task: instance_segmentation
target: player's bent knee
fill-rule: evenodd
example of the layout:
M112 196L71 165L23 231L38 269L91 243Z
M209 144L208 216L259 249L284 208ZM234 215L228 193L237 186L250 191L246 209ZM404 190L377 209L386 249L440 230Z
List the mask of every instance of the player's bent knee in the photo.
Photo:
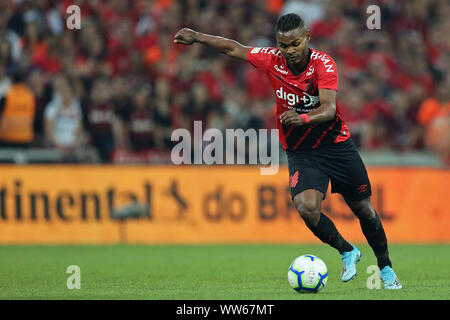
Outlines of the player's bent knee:
M372 208L368 207L365 207L361 209L360 210L357 214L357 217L360 218L367 219L371 219L375 218L376 214L374 210Z
M374 209L373 208L371 203L370 198L368 198L358 201L346 201L353 212L358 218L367 219L372 219L374 218L376 214Z
M316 224L313 222L315 222L319 219L320 213L320 202L314 199L306 199L299 197L294 199L294 203L297 210L301 216L305 221L308 224Z

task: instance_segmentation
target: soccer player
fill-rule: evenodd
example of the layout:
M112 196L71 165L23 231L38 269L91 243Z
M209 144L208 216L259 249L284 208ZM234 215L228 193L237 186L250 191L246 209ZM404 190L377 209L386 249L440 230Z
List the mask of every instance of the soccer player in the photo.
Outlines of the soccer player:
M291 13L279 17L275 29L277 48L244 46L233 40L197 32L186 27L178 31L173 42L185 45L201 43L229 56L247 61L265 73L272 85L276 98L277 109L276 115L280 141L288 157L290 191L295 206L307 226L316 237L339 251L342 256L343 267L340 279L345 283L357 276L356 264L361 258L361 251L343 238L332 221L321 211L321 203L325 196L330 180L333 193L340 193L354 214L358 217L363 233L376 256L381 278L385 289L401 289L402 287L389 259L387 240L381 221L371 204L371 187L365 167L351 138L336 101L338 86L338 76L335 63L329 55L309 47L310 33L300 16Z

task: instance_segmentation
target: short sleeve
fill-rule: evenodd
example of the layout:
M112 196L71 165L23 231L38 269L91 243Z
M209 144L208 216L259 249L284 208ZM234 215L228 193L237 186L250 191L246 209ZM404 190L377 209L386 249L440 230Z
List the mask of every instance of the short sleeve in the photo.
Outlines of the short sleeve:
M248 52L247 57L248 61L255 67L260 70L265 71L270 65L270 63L273 57L273 53L277 50L275 48L267 47L252 47Z
M318 85L318 89L325 89L338 90L338 76L336 64L334 60L330 56L325 55L320 59L318 59L318 70L317 75Z

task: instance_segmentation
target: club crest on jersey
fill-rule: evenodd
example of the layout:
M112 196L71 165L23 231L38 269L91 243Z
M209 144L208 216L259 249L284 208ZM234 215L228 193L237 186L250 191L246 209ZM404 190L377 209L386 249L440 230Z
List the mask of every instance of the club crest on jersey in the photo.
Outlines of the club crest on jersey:
M306 74L307 77L313 74L314 72L314 67L312 66L310 66L307 73Z
M305 92L303 92L303 96L301 98L299 95L292 93L288 93L281 87L280 89L276 90L276 95L278 98L287 102L289 106L293 106L302 102L304 107L308 107L317 105L319 102L319 96L312 96Z

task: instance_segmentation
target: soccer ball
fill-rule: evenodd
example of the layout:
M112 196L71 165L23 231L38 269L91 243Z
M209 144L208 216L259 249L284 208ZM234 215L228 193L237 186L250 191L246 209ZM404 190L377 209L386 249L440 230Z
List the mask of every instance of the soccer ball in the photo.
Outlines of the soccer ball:
M326 284L328 277L327 266L321 259L313 255L302 255L294 260L290 266L288 272L288 279L289 283L294 290L300 293L306 292L315 293L320 291Z

